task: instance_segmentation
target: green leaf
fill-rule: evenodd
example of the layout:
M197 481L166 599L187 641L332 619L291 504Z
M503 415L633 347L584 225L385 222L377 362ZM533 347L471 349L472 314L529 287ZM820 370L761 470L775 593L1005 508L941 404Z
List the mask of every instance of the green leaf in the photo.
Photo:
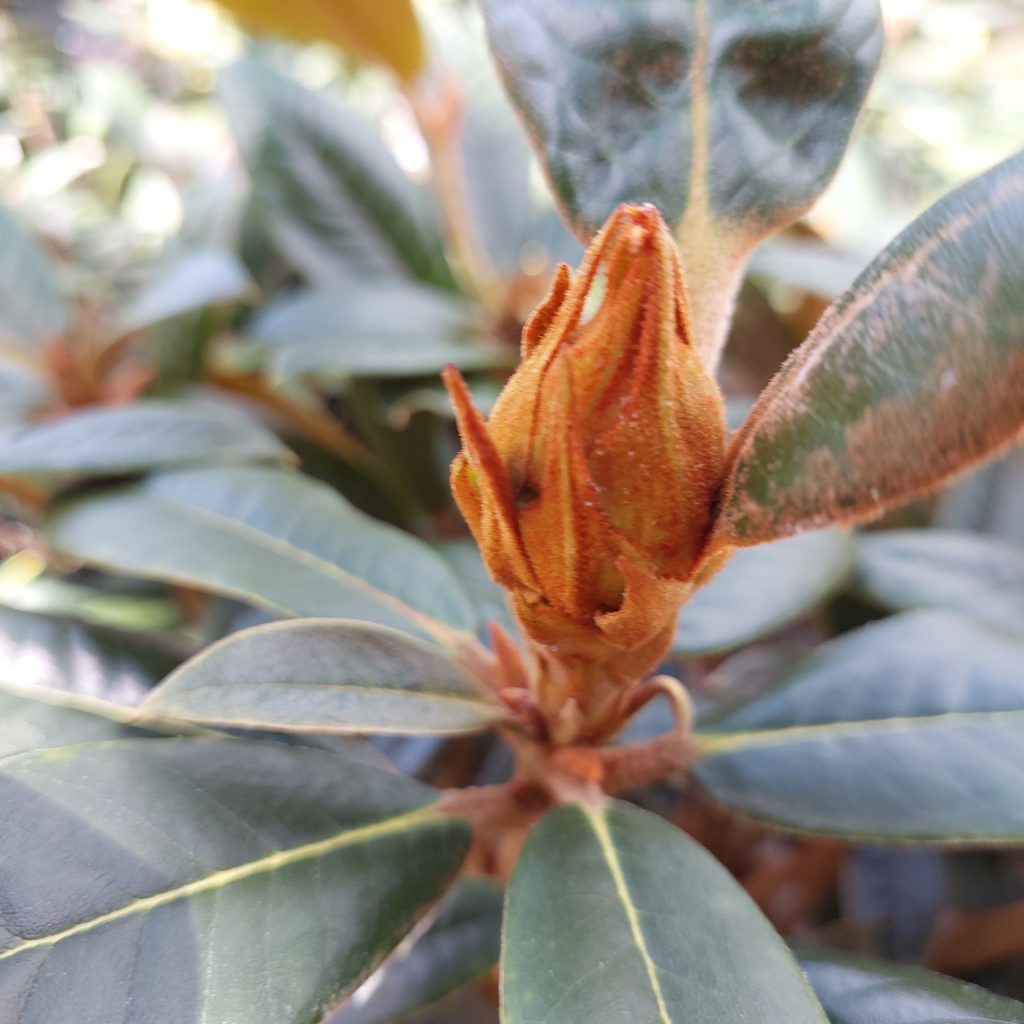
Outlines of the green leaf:
M446 541L436 544L435 549L452 569L478 611L479 619L483 625L495 620L514 636L518 631L511 609L507 591L496 583L487 572L478 546L473 539L466 538Z
M1018 633L1024 632L1024 551L1010 544L972 533L930 529L914 530L908 529L865 533L857 539L858 567L863 588L870 597L889 608L902 609L935 607L950 609L995 628Z
M375 622L434 639L450 639L438 620L456 629L473 630L475 612L449 569L425 544L358 511L333 489L300 474L269 467L210 468L156 474L137 483L91 493L57 504L45 525L53 546L84 561L128 575L174 581L233 597L290 616L353 618Z
M502 892L496 884L481 879L466 879L457 884L445 899L429 929L408 951L399 953L349 999L338 1014L330 1019L330 1024L395 1024L428 1007L483 974L497 962L499 955L502 909Z
M750 545L832 522L863 522L938 487L949 477L1015 441L1024 427L1024 262L1019 255L1024 231L1024 154L1019 154L945 197L905 230L826 314L759 399L732 447L717 529L721 539Z
M57 1020L96 1024L126 1019L155 1024L244 1021L248 1024L309 1024L364 979L405 936L451 881L469 845L468 827L435 811L433 792L412 781L327 752L263 742L194 740L117 741L23 755L0 762L0 803L5 827L0 837L0 906L0 999L10 1024L51 1024Z
M15 555L0 566L0 605L23 611L66 617L90 624L126 630L171 630L181 623L181 611L168 599L128 593L113 593L55 576L35 575L26 579L20 573L19 556Z
M451 363L465 369L510 365L517 356L509 347L471 338L474 329L470 308L451 295L410 282L399 281L357 282L346 288L308 289L270 303L249 328L248 338L268 349L276 375L285 378L307 373L340 376L398 377L436 373Z
M824 1015L783 942L729 873L702 847L664 820L630 805L612 801L597 809L570 804L551 811L531 833L511 880L506 903L502 959L502 1024L617 1024L626 1020L646 1024L738 1024L748 1021L824 1024Z
M500 708L459 665L430 645L388 628L365 623L310 619L259 626L230 635L189 660L165 680L148 698L143 708L152 714L196 722L247 728L317 733L455 734L482 730L500 718Z
M1024 1004L996 996L984 989L919 968L895 965L860 957L814 952L801 955L801 963L833 1024L874 1024L881 1021L906 1024L1024 1024Z
M224 250L210 249L189 253L172 266L157 270L155 279L120 313L117 327L125 333L150 327L162 321L211 306L242 300L253 292L254 286L245 268L233 254Z
M221 91L252 180L253 198L279 247L309 280L331 286L357 275L374 279L409 276L436 287L454 289L454 282L447 264L440 229L426 193L401 172L373 127L352 110L338 105L323 94L311 91L251 58L235 64L221 75Z
M797 218L822 191L836 168L880 56L883 29L876 0L809 0L780 7L721 0L666 4L653 0L577 0L570 2L484 0L490 43L511 96L523 115L567 218L585 240L621 202L651 202L678 229L698 326L697 343L711 362L723 339L727 312L744 260L758 240Z
M685 657L727 651L761 638L806 614L842 585L852 569L853 561L852 541L845 532L835 529L805 533L770 544L736 551L726 566L682 608L672 649Z
M861 628L827 644L796 669L782 687L722 717L700 738L705 751L694 767L696 779L714 799L748 816L794 830L850 837L947 842L1018 842L1024 839L1024 803L1020 798L1020 780L1024 767L1024 690L1021 686L1024 641L1005 636L945 611L911 612Z
M28 418L32 412L52 399L52 390L50 384L36 371L31 368L12 361L1 361L0 366L0 429L19 423Z
M67 307L58 285L55 269L37 241L14 213L6 207L0 206L0 342L43 343L59 337L67 327Z
M0 762L11 756L30 751L100 741L146 735L145 731L133 728L126 724L131 714L125 711L121 716L100 714L95 710L88 711L62 703L53 703L50 698L54 696L59 700L61 695L53 691L40 690L32 694L19 690L10 690L0 682Z
M127 406L86 408L55 420L32 426L6 437L0 451L0 474L113 475L194 463L260 460L290 461L294 457L267 429L235 409L203 401L179 401L144 399Z
M174 667L174 659L118 634L40 615L0 607L0 685L32 695L46 689L45 699L88 710L105 710L109 704L136 705L153 686Z

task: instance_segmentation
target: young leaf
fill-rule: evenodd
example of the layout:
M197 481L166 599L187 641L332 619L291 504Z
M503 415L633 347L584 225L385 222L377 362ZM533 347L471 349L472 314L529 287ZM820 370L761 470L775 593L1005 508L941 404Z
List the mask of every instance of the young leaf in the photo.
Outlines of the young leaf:
M456 629L471 630L476 626L474 610L445 563L421 541L362 514L331 488L303 475L269 467L185 470L155 475L137 483L95 492L57 504L45 525L53 546L83 560L124 574L175 581L231 596L289 616L324 616L368 620L434 639L447 639L450 632L437 619Z
M949 194L905 230L826 314L759 399L733 446L716 532L728 543L754 544L832 522L863 522L938 487L949 477L1014 442L1024 428L1024 266L1020 245L1024 232L1024 152Z
M89 475L123 474L192 463L271 460L292 462L293 456L270 431L235 409L206 402L144 399L122 407L95 407L73 412L63 418L31 426L5 438L0 451L0 474Z
M395 1024L428 1007L477 978L497 962L499 955L503 895L497 885L482 879L466 879L456 884L446 897L429 929L407 951L395 956L353 996L327 1024Z
M724 336L725 316L744 260L757 241L800 216L823 189L834 172L879 59L883 32L876 0L830 0L770 7L716 0L663 4L653 0L524 0L484 0L490 42L509 91L537 145L556 194L576 230L585 241L620 202L653 202L679 231L702 352L711 363Z
M714 799L746 815L789 829L849 837L948 842L1020 842L1024 835L1024 804L1020 799L1020 779L1024 766L1024 689L1020 684L1020 668L1024 661L1024 641L1001 635L945 611L911 612L864 627L830 643L797 668L785 685L714 722L714 732L703 733L704 753L695 766L695 777Z
M825 1017L780 937L724 868L698 844L661 818L625 803L611 802L599 809L569 804L550 812L532 832L513 875L507 896L502 956L502 1024L610 1024L627 1021L663 1024L742 1024L752 1020L806 1024L824 1024Z
M454 280L446 262L441 231L423 190L414 185L397 166L374 129L355 113L277 73L267 65L251 59L237 63L221 75L222 94L252 180L253 196L277 243L296 266L313 282L332 286L355 275L372 278L411 276L436 287L454 289Z
M865 533L857 539L857 558L861 584L869 596L889 608L900 609L931 607L948 608L995 628L1024 634L1024 551L1012 545L978 534L932 529L912 530L908 529Z
M308 1024L363 980L402 939L447 887L469 847L468 827L433 810L434 793L409 779L325 752L270 743L224 740L140 740L85 745L9 758L0 763L0 806L5 826L0 838L0 907L0 1000L7 1024L42 1024L73 1020L88 1024L127 1019L154 1024L183 1024L235 1020L253 1024Z
M404 80L411 80L421 71L424 58L424 47L411 0L347 0L342 5L329 0L290 0L288 4L268 3L259 0L217 0L239 17L245 27L257 31L267 31L303 41L324 40L350 50L358 56L387 64Z
M13 212L0 205L0 342L31 343L44 343L59 337L67 325L67 308L59 288L55 269L39 244Z
M889 1021L901 1024L999 1024L1024 1024L1024 1004L997 996L981 988L926 970L857 957L815 951L801 955L800 962L833 1024L865 1024L876 1021Z
M853 545L847 533L836 529L809 532L762 546L738 550L722 570L684 605L680 613L673 646L674 653L684 656L694 656L731 650L767 635L804 615L842 585L853 567Z
M316 733L455 734L482 730L499 718L501 709L459 666L434 647L396 631L367 623L309 619L258 626L232 635L204 650L171 674L148 698L143 709L154 715L234 727Z

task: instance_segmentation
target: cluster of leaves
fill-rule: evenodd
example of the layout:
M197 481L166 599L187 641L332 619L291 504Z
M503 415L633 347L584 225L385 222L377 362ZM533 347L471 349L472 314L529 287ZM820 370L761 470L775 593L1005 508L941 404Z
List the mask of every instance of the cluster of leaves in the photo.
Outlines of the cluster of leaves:
M518 330L559 258L575 262L580 247L550 208L532 196L528 145L483 64L482 46L443 17L437 24L469 84L458 153L465 174L434 191L407 176L364 115L296 82L279 50L249 57L224 71L219 88L248 182L238 234L177 256L99 310L14 211L0 210L0 490L6 560L0 566L0 895L0 1018L13 1024L70 1020L312 1022L336 1010L339 1024L398 1022L486 975L500 957L503 1021L820 1021L1024 1021L1022 1005L922 970L804 949L798 964L780 936L839 931L838 944L894 953L883 937L845 934L836 881L897 870L873 844L1018 847L1024 840L1024 613L1024 550L986 534L1015 470L1005 463L903 521L860 533L846 528L917 498L1018 439L1024 420L1024 157L1014 158L950 194L899 237L837 302L755 405L735 437L716 530L738 553L682 611L671 660L698 702L693 768L621 801L569 803L546 812L519 852L480 848L450 789L504 780L503 711L467 669L491 619L515 626L450 506L444 475L456 441L435 374L452 362L467 372L484 407L514 360ZM619 200L654 201L678 230L706 355L713 364L748 254L807 208L835 171L878 58L881 28L872 2L794 5L782 25L705 0L674 12L655 4L594 3L590 20L569 3L485 2L490 45L568 221L583 239ZM446 101L415 97L437 170L451 157ZM969 914L944 944L933 936L929 963L959 974L988 962L956 960L956 946L971 946ZM653 703L621 742L657 742L665 718ZM956 854L954 878L978 869L980 853Z

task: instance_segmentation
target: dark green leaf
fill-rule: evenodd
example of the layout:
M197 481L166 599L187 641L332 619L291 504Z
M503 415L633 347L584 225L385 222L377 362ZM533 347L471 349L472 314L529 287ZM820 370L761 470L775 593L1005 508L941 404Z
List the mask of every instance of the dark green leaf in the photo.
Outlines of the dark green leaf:
M123 332L141 330L167 319L215 305L241 300L252 293L254 287L245 268L232 253L222 250L210 249L190 253L173 266L158 271L156 279L129 304L119 317L117 326Z
M276 374L285 378L306 373L340 376L406 376L437 373L450 363L467 369L514 363L515 353L507 347L472 339L472 310L450 295L405 281L355 282L347 288L307 290L270 303L249 329L249 338L268 349Z
M0 205L0 343L12 341L16 343L47 342L60 336L67 326L67 308L58 286L55 269L35 239L12 211Z
M926 970L862 958L835 954L810 953L801 956L801 963L833 1024L996 1024L1024 1024L1024 1004L997 996L980 988Z
M852 544L848 535L837 529L809 532L769 544L736 551L727 565L682 608L672 649L681 655L692 656L730 650L758 639L801 617L821 602L845 581L853 565Z
M441 288L453 288L453 279L447 265L440 231L424 191L413 184L397 166L374 129L353 111L278 74L267 65L251 59L240 62L222 74L221 87L251 177L254 199L278 245L311 281L332 285L355 274L372 278L409 276Z
M127 723L132 713L122 709L121 715L100 714L97 707L89 711L62 703L52 703L51 696L60 701L62 695L55 691L38 690L34 692L8 689L0 682L0 761L16 754L37 750L91 742L145 735L144 731L130 727Z
M738 1024L749 1021L823 1024L825 1017L782 940L724 868L698 844L664 820L630 805L611 801L600 809L568 804L549 813L531 833L508 889L502 959L502 1019L505 1024L609 1024L627 1021L648 1024Z
M394 1024L431 1005L481 975L497 962L499 954L502 911L502 894L499 887L481 878L459 882L445 899L429 929L410 949L391 960L360 989L356 991L339 1013L330 1019L329 1024Z
M949 195L931 208L894 241L830 310L762 395L733 446L717 530L722 539L751 545L826 523L864 521L938 487L947 478L1014 441L1024 427L1024 260L1020 256L1024 229L1024 154L1019 154Z
M744 814L787 828L834 835L955 842L1019 842L1024 836L1024 803L1020 799L1020 780L1024 767L1024 688L1021 684L1024 643L944 611L912 612L854 631L820 649L794 672L783 686L714 722L714 731L703 734L704 753L695 766L696 778L715 799Z
M413 537L362 514L331 488L300 474L269 467L237 467L185 470L153 476L134 484L97 492L58 504L46 526L53 545L81 559L129 575L176 581L238 598L286 615L364 619L433 638L446 633L435 619L468 631L476 626L475 613L450 570L435 552Z
M333 733L454 734L482 730L500 718L500 708L462 668L432 646L391 629L366 623L308 619L265 625L235 633L198 654L169 676L147 699L144 710L154 715L241 728Z
M876 0L806 0L768 7L731 0L699 0L691 4L638 0L575 0L571 2L484 0L490 42L509 91L536 142L558 198L581 237L590 236L620 202L654 202L680 235L699 328L698 344L708 355L717 350L725 312L741 263L758 240L799 216L818 195L834 173L879 58L883 32Z
M235 409L203 402L144 399L127 406L87 408L48 422L26 428L6 438L0 449L0 474L113 475L186 464L259 460L289 461L293 456L269 431Z
M978 621L1006 631L1024 633L1024 550L994 539L971 533L929 529L880 531L861 535L857 542L858 566L863 586L868 595L889 608L900 609L936 607L952 609Z
M111 1020L156 1024L244 1021L248 1024L309 1024L363 980L404 937L450 882L468 847L468 828L433 810L433 792L407 779L325 752L270 743L222 740L140 740L86 745L8 758L0 764L0 803L5 827L0 835L0 906L0 1001L9 1024L109 1024Z

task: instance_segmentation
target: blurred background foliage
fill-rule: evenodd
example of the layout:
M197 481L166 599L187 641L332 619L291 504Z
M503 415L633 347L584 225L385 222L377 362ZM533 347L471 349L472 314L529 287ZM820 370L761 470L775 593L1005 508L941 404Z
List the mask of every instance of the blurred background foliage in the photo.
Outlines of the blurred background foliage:
M14 0L0 15L0 430L58 422L73 410L175 396L199 417L212 398L276 430L312 474L364 509L437 545L487 616L507 615L483 574L447 495L446 471L456 443L437 372L451 361L470 371L477 402L485 409L515 359L519 330L558 260L577 261L581 249L562 224L493 71L473 4L441 0L419 3L426 71L416 79L417 43L390 57L367 48L247 37L224 9L199 0ZM883 0L889 44L841 172L808 217L754 254L720 379L738 414L870 257L939 195L1019 149L1024 118L1024 8L1018 0ZM645 796L707 844L742 880L783 934L933 967L1024 998L1024 857L1010 852L944 852L784 838L731 819L696 796L667 789ZM50 686L59 657L39 660L55 628L111 694L130 704L174 661L217 636L270 616L228 599L80 568L48 553L35 530L49 495L74 467L26 473L15 444L0 459L0 648L8 667ZM714 599L691 615L676 668L709 705L764 686L795 652L919 600L874 586L866 556L852 577L850 551L813 539L800 558L820 569L781 633L763 621L719 644ZM881 525L969 530L1024 547L1024 461L1016 453ZM400 768L449 784L500 778L509 759L475 740L381 742ZM760 575L725 582L716 598L732 617L745 588L762 607L780 575L768 556ZM1024 593L1023 573L995 585L999 601ZM461 1005L424 1019L469 1021L477 1010ZM101 465L78 476L104 477L127 467Z

